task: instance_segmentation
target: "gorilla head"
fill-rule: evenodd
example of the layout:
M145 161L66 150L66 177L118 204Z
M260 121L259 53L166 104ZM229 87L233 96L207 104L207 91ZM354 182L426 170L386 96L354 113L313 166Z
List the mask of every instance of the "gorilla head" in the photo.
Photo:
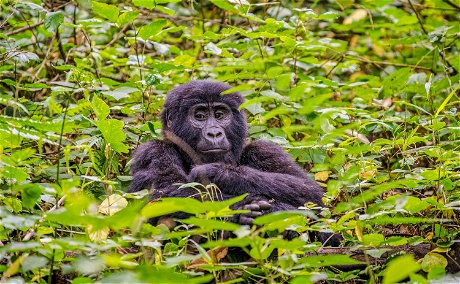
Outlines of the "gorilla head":
M219 162L224 162L233 164L238 161L242 152L247 134L247 126L244 115L238 108L244 100L239 93L221 94L232 87L224 83L205 80L197 80L179 86L174 89L167 95L163 112L161 116L164 130L169 130L178 136L194 149L198 154L204 163Z

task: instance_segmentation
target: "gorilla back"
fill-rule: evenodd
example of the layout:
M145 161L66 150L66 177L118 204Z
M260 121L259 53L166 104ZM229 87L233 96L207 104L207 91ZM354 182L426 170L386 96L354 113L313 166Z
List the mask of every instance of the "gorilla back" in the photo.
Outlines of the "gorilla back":
M211 182L217 185L225 199L249 193L244 201L236 205L234 209L249 209L250 213L239 216L237 222L250 225L255 217L274 211L296 209L310 201L320 206L324 206L321 200L323 193L322 188L306 176L304 172L280 146L268 141L258 140L245 145L247 134L247 125L244 114L238 109L244 100L237 92L221 95L232 86L223 83L204 80L202 81L192 81L174 88L167 96L161 117L164 136L168 138L169 131L176 139L155 140L142 144L134 154L133 179L130 192L146 189L152 189L152 198L171 197L197 197L198 193L195 189L178 188L178 183L197 182Z

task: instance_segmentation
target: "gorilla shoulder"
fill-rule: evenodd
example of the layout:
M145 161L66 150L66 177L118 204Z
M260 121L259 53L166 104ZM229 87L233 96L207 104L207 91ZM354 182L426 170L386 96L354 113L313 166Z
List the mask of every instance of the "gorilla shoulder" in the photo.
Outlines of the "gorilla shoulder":
M292 158L282 147L275 143L267 140L256 140L245 146L240 162L242 164L257 168L267 172L282 172L301 177L307 177L303 170L295 163Z

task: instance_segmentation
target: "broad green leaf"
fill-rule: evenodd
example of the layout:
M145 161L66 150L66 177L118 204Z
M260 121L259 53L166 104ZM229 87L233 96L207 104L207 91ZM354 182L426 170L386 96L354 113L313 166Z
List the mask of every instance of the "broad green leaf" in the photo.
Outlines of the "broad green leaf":
M150 9L154 9L157 4L157 1L153 0L133 0L133 3L135 6L142 7Z
M146 40L153 36L157 35L167 23L167 20L163 19L159 19L161 20L157 20L149 24L142 27L141 28L139 31L138 36L143 39Z
M172 3L176 3L180 1L181 0L133 0L133 3L135 6L149 8L147 9L152 9L157 8L157 5L164 4Z
M340 16L335 12L330 11L328 12L327 12L323 14L321 14L318 18L318 20L334 20L338 18Z
M425 272L429 272L434 268L439 267L443 269L447 267L448 263L447 259L442 255L438 253L433 252L429 252L431 253L426 254L423 259L421 264L422 268Z
M378 246L385 241L385 237L381 234L366 234L364 235L363 236L363 243L364 245L377 247Z
M218 7L224 10L229 11L237 11L237 10L233 5L228 2L230 1L222 0L211 0L212 3Z
M125 86L116 89L112 91L102 91L102 94L109 96L113 98L118 101L119 100L124 98L128 98L131 93L138 92L139 90L140 89L129 87L125 87Z
M40 197L42 190L38 184L24 184L26 185L22 185L18 186L18 190L20 188L22 193L21 195L24 208L31 209L33 208Z
M19 213L22 209L22 205L21 201L16 198L8 197L4 199L3 198L3 202L8 208L8 210L12 210L15 213Z
M397 257L390 262L387 267L383 272L383 284L390 284L397 283L401 281L420 270L421 266L415 261L412 255L405 255Z
M151 218L165 215L177 212L182 212L194 214L202 213L206 211L206 210L198 200L191 198L164 198L159 201L153 202L149 204L143 208L141 213L144 217Z
M410 76L413 72L410 68L402 68L394 72L385 78L382 83L382 86L384 97L387 97L396 94L402 90L406 87L406 83Z
M316 255L306 256L302 258L299 260L299 264L303 266L304 267L321 267L339 265L346 265L361 264L363 263L359 261L354 259L347 255L344 255L338 254L336 255Z
M48 259L44 257L40 256L30 255L22 262L22 271L25 272L33 270L44 267L45 266L48 264Z
M92 107L99 121L106 119L110 112L110 107L101 99L97 96L95 95L93 98L92 103Z
M121 153L129 153L129 147L123 143L126 139L126 135L123 131L124 124L123 121L118 120L114 119L107 120L103 120L96 123L97 127L101 132L107 144L109 144L116 152Z
M119 8L113 5L98 2L94 1L91 1L92 7L92 11L99 16L110 21L114 23L116 23L118 18L119 12Z
M2 177L10 180L9 182L13 184L18 184L25 181L29 176L26 169L24 168L15 167L15 166L4 165L3 168L0 168L0 177Z
M205 46L205 50L211 53L216 55L220 55L222 53L222 49L221 49L214 44L215 43L210 42Z
M192 224L196 226L198 226L204 229L225 230L229 231L233 231L239 228L240 227L239 225L228 222L218 220L206 219L202 219L194 217L193 217L180 221L187 224Z
M308 217L312 217L316 218L313 213L312 213L308 211L278 211L269 214L258 217L254 220L254 224L257 225L267 225L274 222L286 220L292 217L294 217L301 216L302 218L306 216Z
M120 27L123 26L128 23L136 19L139 14L139 12L137 11L127 11L129 12L125 12L120 15L117 20L117 23Z
M64 15L62 12L58 11L56 12L49 12L46 14L44 23L47 30L52 31L56 30L63 22L64 20Z

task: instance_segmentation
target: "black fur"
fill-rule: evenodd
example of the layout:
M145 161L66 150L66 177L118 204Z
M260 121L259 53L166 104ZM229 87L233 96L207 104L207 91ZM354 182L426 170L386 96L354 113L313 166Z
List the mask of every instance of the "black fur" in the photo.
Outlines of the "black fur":
M250 194L239 206L243 208L255 209L263 214L276 211L296 209L308 202L312 202L320 206L325 206L321 200L323 193L322 189L318 184L307 177L305 173L282 148L272 142L259 140L244 146L247 135L247 126L244 114L237 109L244 100L239 93L220 94L231 87L227 84L210 81L193 81L186 84L178 86L169 93L166 99L164 110L161 117L164 127L181 138L194 149L200 134L188 121L188 113L190 108L197 103L221 102L227 104L231 109L233 117L232 123L225 129L225 134L231 145L231 156L216 162L197 165L193 164L192 159L182 151L180 147L167 141L159 140L150 141L140 146L135 153L133 167L133 179L130 190L132 192L144 189L153 189L152 198L171 197L196 197L197 191L193 189L178 189L177 184L195 181L199 181L204 176L219 187L225 199L246 193ZM246 223L261 213L256 212L240 219L241 223ZM324 234L319 236L323 242L328 235Z

